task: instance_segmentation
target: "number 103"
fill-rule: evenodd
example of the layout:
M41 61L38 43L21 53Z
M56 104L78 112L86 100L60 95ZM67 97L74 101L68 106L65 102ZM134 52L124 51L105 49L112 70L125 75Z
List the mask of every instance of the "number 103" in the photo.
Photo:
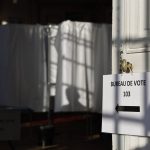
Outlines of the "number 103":
M130 96L130 91L124 91L123 94L124 97L130 97L131 95Z

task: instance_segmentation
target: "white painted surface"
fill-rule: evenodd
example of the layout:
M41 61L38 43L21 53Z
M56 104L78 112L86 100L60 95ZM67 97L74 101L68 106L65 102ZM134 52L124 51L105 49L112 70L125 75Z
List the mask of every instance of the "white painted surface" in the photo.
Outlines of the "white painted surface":
M112 39L113 43L112 48L112 73L118 73L119 69L119 52L122 48L124 51L124 58L128 61L133 64L133 72L146 72L150 71L150 54L149 50L150 34L150 19L149 15L150 5L150 0L113 0L113 12ZM150 150L150 140L149 138L136 136L122 135L113 134L113 150Z

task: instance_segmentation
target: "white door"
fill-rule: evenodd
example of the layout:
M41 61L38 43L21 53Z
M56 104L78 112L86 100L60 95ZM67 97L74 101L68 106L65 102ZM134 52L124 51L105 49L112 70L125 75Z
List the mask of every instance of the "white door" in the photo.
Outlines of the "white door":
M113 0L113 19L112 39L113 43L112 48L112 73L119 73L119 70L120 58L126 59L128 61L133 64L133 72L149 72L150 70L150 0ZM113 135L113 150L150 150L150 142L149 138L145 137L130 136L120 135ZM123 53L122 55L120 52L121 50ZM147 104L146 100L144 103Z

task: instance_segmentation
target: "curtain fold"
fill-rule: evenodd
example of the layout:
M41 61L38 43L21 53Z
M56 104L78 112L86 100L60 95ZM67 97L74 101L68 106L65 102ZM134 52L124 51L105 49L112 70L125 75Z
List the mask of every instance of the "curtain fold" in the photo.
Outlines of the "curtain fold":
M101 25L90 23L82 22L78 22L66 21L61 23L59 27L55 44L58 54L58 68L57 77L56 92L55 107L55 111L88 111L101 112L102 94L102 75L111 72L111 25L107 25L105 24Z
M48 78L49 92L50 96L55 96L56 94L56 90L57 74L58 58L58 54L55 46L55 41L57 36L58 30L58 25L49 25L48 41Z
M47 91L46 68L45 51L44 36L43 29L44 27L39 25L33 26L35 25L12 25L11 24L4 26L0 26L0 71L1 69L0 76L1 76L0 81L0 95L1 99L0 101L0 105L10 106L14 106L26 108L30 108L36 111L43 111L47 105L46 103L47 99Z

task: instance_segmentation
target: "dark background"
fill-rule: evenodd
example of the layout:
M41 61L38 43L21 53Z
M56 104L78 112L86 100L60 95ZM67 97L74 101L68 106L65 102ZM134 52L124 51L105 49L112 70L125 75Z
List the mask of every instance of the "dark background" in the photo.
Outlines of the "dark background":
M7 21L10 23L32 24L57 24L65 20L80 21L92 22L97 23L112 23L112 0L0 0L0 22L3 20Z

